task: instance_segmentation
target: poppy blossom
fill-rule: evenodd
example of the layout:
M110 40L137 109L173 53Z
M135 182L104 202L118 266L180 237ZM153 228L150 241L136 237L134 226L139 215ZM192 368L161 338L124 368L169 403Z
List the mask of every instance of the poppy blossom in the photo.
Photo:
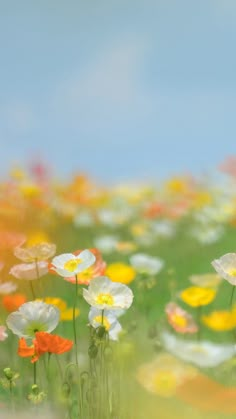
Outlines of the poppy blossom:
M21 260L26 263L31 263L37 261L44 261L50 258L55 255L56 249L56 245L51 243L42 243L44 242L27 247L21 247L19 246L14 249L14 255Z
M111 281L108 277L103 276L93 279L90 283L88 289L83 289L83 296L87 303L96 308L103 310L109 309L107 310L127 309L131 306L133 299L133 294L130 288L123 284Z
M49 267L50 272L54 272L63 277L66 278L76 275L81 272L93 265L96 259L93 253L87 249L80 252L79 254L67 253L54 257Z
M18 355L22 357L31 357L31 362L33 363L37 361L42 354L46 353L53 354L62 354L70 350L73 345L73 341L63 338L58 335L52 335L46 332L36 332L32 345L28 346L25 338L20 338L18 345Z
M102 258L101 252L98 249L94 248L90 248L89 251L94 255L96 259L94 263L86 269L85 269L77 274L77 278L78 284L88 285L91 279L96 278L94 277L102 276L105 272L106 267L106 263ZM68 282L75 283L76 281L76 277L74 276L70 276L72 277L65 277L65 278ZM76 256L81 253L81 250L78 250L72 253Z
M24 304L20 306L18 310L13 312L7 317L6 322L8 327L12 332L20 337L31 338L35 338L35 333L39 331L50 332L55 329L59 322L60 317L60 313L59 309L55 306L51 304L47 304L41 301L32 301Z
M49 333L45 332L36 332L35 336L36 336L37 347L39 355L41 355L44 353L49 352L47 353L61 354L68 351L72 348L73 344L73 341L66 339L63 338L58 335L53 335Z
M23 294L16 294L12 295L5 295L2 300L2 303L5 309L9 312L11 312L17 310L22 304L26 303L26 296Z

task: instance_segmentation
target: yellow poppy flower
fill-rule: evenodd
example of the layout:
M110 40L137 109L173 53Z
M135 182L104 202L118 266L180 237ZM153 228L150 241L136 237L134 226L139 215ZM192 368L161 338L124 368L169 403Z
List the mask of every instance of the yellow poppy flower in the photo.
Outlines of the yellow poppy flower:
M124 284L128 284L134 280L136 272L135 271L132 267L123 263L119 262L115 263L113 263L109 265L106 269L105 274L106 275L114 282L119 282Z
M234 313L233 312L225 311L213 311L208 315L202 316L202 320L205 325L211 329L215 331L228 331L233 329L236 325L236 317Z
M69 321L73 320L73 308L68 308L65 310L61 311L61 313L60 320L63 321ZM75 318L76 318L80 315L80 311L77 307L75 310Z
M193 286L188 288L187 288L181 292L180 296L183 301L187 304L193 307L196 307L203 306L207 305L213 301L216 295L216 291L214 289L208 288L196 287L198 286Z

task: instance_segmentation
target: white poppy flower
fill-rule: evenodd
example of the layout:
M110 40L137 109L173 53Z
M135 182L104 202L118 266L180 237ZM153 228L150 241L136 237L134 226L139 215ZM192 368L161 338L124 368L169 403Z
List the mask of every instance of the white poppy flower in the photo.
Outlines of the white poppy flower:
M40 243L29 247L16 247L14 250L14 255L18 258L24 262L28 263L36 261L42 261L46 260L50 258L55 255L56 249L56 245L51 243Z
M96 307L102 310L127 309L131 306L133 299L133 294L130 288L123 284L111 281L108 277L97 277L92 280L89 285L88 289L83 289L83 297L92 307Z
M156 257L150 256L146 254L142 253L138 253L133 255L130 257L130 262L137 272L142 273L153 275L157 274L163 267L164 265L164 261Z
M198 274L192 275L189 277L189 281L193 284L200 287L205 288L217 288L220 284L222 280L222 279L218 274L214 273L211 273L207 274Z
M98 248L101 252L106 253L111 253L111 252L116 250L117 244L119 242L119 238L117 236L109 235L103 235L105 236L98 237L94 240L94 244L96 248Z
M162 237L170 238L171 237L175 234L176 230L174 225L173 222L172 222L168 220L164 220L160 221L152 222L151 227L151 228L155 235Z
M214 268L219 275L233 285L236 285L236 253L228 253L217 259L216 259L211 263Z
M35 301L31 302L27 302L19 307L18 311L12 312L7 318L6 323L9 329L15 334L20 337L29 338L33 338L36 331L50 332L55 329L58 324L60 317L60 310L55 306L51 304L47 304L41 301Z
M175 356L187 362L190 362L200 367L205 368L209 368L214 367L231 358L235 355L235 344L219 344L206 341L199 342L195 341L187 341L174 335L164 331L161 335L161 340L165 349Z
M18 279L30 280L34 280L39 278L48 273L48 262L44 261L39 262L25 264L18 264L16 265L11 268L9 273ZM36 267L36 263L37 263L37 269Z
M72 253L67 253L54 257L51 263L52 265L51 269L55 271L59 275L66 278L77 274L83 271L88 268L96 262L96 258L92 252L86 249L81 252L80 254L76 255Z
M94 217L88 212L84 211L82 212L78 212L80 213L76 214L73 221L75 226L78 227L82 226L83 227L88 227L94 225Z
M112 310L104 310L102 315L102 310L94 307L91 307L89 314L89 321L91 325L95 328L97 328L103 325L107 332L108 332L110 340L118 340L119 333L121 332L122 328L115 314L116 314L115 310L111 311Z
M17 289L17 285L12 282L0 282L0 294L9 294L13 292Z
M221 225L217 225L213 226L209 225L202 227L204 226L199 225L199 226L194 227L190 233L193 237L201 243L204 244L209 245L216 242L223 236L224 232L225 231L223 226Z

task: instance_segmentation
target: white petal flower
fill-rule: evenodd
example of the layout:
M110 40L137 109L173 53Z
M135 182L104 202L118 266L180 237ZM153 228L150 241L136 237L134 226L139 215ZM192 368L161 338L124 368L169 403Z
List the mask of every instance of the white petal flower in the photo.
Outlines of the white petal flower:
M72 253L68 253L62 254L53 258L52 263L52 269L59 275L63 277L70 277L79 273L83 271L88 268L96 262L96 258L92 252L86 249L77 255L75 255Z
M197 225L199 226L194 227L190 233L193 237L201 243L204 244L209 245L216 242L223 236L224 232L225 231L223 226L221 225L217 225L213 226L209 225L205 226Z
M191 283L200 287L207 288L217 288L220 284L222 280L222 279L218 274L214 273L211 273L207 274L198 274L192 275L188 278Z
M103 235L105 236L98 237L94 240L94 244L96 248L98 248L101 252L106 253L111 253L111 252L116 250L117 244L119 242L119 238L117 236L109 235Z
M14 266L11 268L9 273L18 279L30 280L34 280L39 278L48 273L48 262L44 261L39 262L25 264L18 264ZM37 263L37 269L36 267L36 263Z
M165 349L175 356L187 362L190 362L200 367L205 368L209 368L214 367L231 358L235 355L235 344L219 344L206 341L199 342L193 341L187 341L174 335L164 331L161 335L161 340Z
M230 284L235 285L236 285L236 253L228 253L217 259L215 259L212 263L212 265L215 269L218 274L223 278L227 280Z
M92 214L87 211L82 211L84 212L79 212L79 213L75 215L74 220L74 224L76 227L80 227L80 226L84 227L88 227L94 225L95 221L94 220L94 216L93 218Z
M20 337L30 338L34 337L35 332L38 331L50 332L55 329L58 324L60 317L60 310L55 306L51 304L47 304L41 301L34 301L32 302L28 302L24 304L16 311L11 313L7 318L6 323L8 327L12 332Z
M12 282L0 282L0 294L9 294L13 292L17 289L17 285Z
M137 272L142 273L153 275L157 274L163 267L164 265L164 261L156 257L150 256L146 254L142 253L138 253L133 255L130 257L130 262Z
M131 306L133 299L133 294L130 288L123 284L115 282L110 281L110 279L106 277L97 277L92 280L89 285L88 289L83 289L83 297L92 307L96 307L102 310L107 309L107 310L122 309L127 309Z
M41 243L28 247L15 247L14 252L15 256L24 262L28 263L36 261L41 261L46 260L50 258L55 255L56 249L56 245L51 243Z
M176 230L174 225L173 222L172 222L168 220L163 220L161 221L157 221L152 223L151 227L154 234L160 237L164 237L168 238L172 237L175 233Z
M102 310L94 307L91 307L89 314L89 321L91 325L95 328L97 328L102 325L103 325L108 333L111 340L118 340L119 333L121 332L122 328L116 316L116 311L114 310L104 310L102 315Z

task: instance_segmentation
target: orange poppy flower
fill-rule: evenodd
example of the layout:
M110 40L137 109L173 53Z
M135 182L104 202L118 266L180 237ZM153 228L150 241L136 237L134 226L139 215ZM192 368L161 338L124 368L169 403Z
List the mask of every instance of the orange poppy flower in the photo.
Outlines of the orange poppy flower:
M73 344L73 341L66 339L63 338L57 335L51 335L50 333L44 332L36 332L35 336L36 336L37 347L39 355L41 355L46 352L50 353L61 354L68 351L72 348Z
M15 311L18 310L19 307L27 301L27 299L25 295L23 294L15 294L13 295L5 295L2 300L2 303L5 309L9 312Z
M22 357L31 357L31 362L33 363L37 361L39 357L37 350L37 344L35 340L34 339L33 345L28 346L26 341L25 338L20 338L18 344L18 355Z
M56 354L61 354L70 350L73 345L73 341L63 338L57 335L52 335L46 332L36 332L35 337L31 346L28 346L24 338L20 338L18 345L18 355L22 357L31 357L31 362L33 363L37 361L41 355L45 353Z

